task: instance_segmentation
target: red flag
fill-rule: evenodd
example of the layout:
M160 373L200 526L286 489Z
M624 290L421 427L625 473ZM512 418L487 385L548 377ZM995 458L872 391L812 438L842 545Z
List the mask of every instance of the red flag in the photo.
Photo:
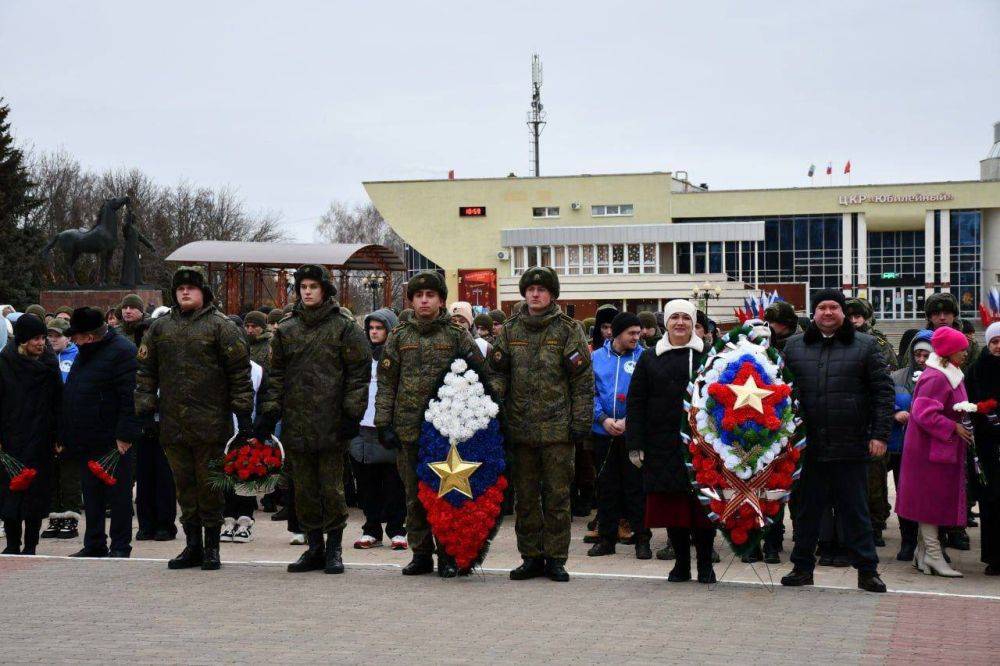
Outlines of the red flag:
M849 174L851 171L851 163L849 159L845 164L844 169L844 174Z
M828 164L826 168L826 174L828 175L832 175L832 162L828 162Z

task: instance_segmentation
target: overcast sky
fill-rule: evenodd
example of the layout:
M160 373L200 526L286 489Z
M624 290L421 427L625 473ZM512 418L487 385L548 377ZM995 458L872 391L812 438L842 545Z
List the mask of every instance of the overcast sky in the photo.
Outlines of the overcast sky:
M207 186L236 186L251 208L280 211L292 236L311 241L315 221L332 200L364 201L363 180L445 177L450 168L460 177L529 175L529 147L525 116L530 100L530 57L538 51L544 64L543 100L550 121L542 136L542 175L686 169L692 180L718 188L807 186L806 168L833 160L837 184L845 160L852 159L854 183L977 179L1000 113L1000 1L781 3L529 1L430 3L398 2L58 2L3 0L0 5L0 94L8 100L17 137L43 151L63 147L91 169L134 165L167 185L183 178Z

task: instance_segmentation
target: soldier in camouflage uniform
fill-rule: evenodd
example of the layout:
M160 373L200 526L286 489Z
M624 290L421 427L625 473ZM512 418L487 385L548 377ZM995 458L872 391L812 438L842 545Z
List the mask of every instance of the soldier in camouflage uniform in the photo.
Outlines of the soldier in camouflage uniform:
M262 368L265 372L269 370L270 343L273 335L267 328L268 318L262 311L250 311L243 319L245 329L249 343L250 358Z
M238 424L237 442L252 437L253 388L251 381L248 348L241 331L212 304L213 296L201 267L181 267L173 275L172 288L177 305L151 324L138 351L139 364L135 401L137 414L151 419L158 410L160 439L173 473L186 537L186 546L180 555L169 562L169 569L200 567L207 570L220 568L219 545L224 503L223 491L210 486L209 461L222 458L225 444L233 436L233 414Z
M575 443L587 437L593 418L594 380L588 344L580 325L565 314L555 302L559 294L558 275L550 268L533 267L522 275L518 288L526 300L503 325L490 358L490 364L495 374L498 392L503 398L504 429L513 462L512 474L517 500L515 505L517 546L524 563L509 573L512 580L521 580L546 575L552 580L562 582L570 580L565 568L570 538L570 486L574 477Z
M866 299L858 298L847 299L845 313L857 331L867 334L875 338L891 373L899 367L897 355L883 332L875 328L874 309Z
M297 269L294 278L299 300L289 317L280 322L271 342L271 364L257 437L268 439L278 421L282 421L281 437L293 479L296 515L307 536L308 549L287 570L293 573L322 569L329 574L343 574L342 537L348 515L344 492L344 462L347 443L358 433L359 425L367 407L371 360L367 338L352 317L345 315L333 298L336 292L325 268L308 264Z
M452 323L445 306L447 288L442 275L433 271L425 271L414 276L407 285L407 298L413 303L413 317L401 323L392 330L384 346L378 369L375 421L380 443L387 449L398 449L397 466L405 488L407 513L406 518L407 538L413 554L412 560L402 571L403 575L416 575L434 572L433 556L434 545L425 510L418 497L418 442L427 404L436 393L439 381L455 358L463 358L489 385L490 379L484 358L466 327ZM454 559L439 550L438 557L438 572L441 577L453 577L458 574Z
M888 454L877 457L873 457L869 463L868 476L868 501L875 544L878 548L885 546L883 535L891 509L888 499ZM898 370L898 362L895 352L883 333L874 327L874 309L866 299L852 298L846 301L845 313L856 330L874 337L890 371Z

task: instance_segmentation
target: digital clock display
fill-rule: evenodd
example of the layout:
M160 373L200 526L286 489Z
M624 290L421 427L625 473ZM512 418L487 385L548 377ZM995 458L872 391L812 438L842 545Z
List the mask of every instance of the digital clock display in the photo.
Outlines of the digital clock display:
M486 206L464 206L459 208L459 213L460 217L482 217L486 216Z

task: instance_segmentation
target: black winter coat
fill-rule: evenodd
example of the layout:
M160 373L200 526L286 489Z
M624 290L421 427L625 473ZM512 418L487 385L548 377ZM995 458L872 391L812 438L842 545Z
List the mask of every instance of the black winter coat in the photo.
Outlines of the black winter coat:
M793 336L785 345L784 354L786 364L793 374L795 394L801 404L801 415L807 430L806 458L811 460L828 461L865 460L869 458L869 440L878 439L887 442L892 428L894 405L894 385L875 338L855 331L848 320L831 338L825 338L813 322L804 334Z
M629 450L641 450L644 455L642 470L644 492L690 492L691 486L685 465L684 446L680 437L681 426L686 416L683 406L692 373L697 370L704 357L702 353L689 348L669 349L659 356L653 348L642 354L633 373L627 399L626 439Z
M981 414L974 414L972 418L974 427L975 443L981 466L987 479L987 486L983 488L974 474L969 476L970 482L977 486L980 498L1000 503L1000 424ZM970 402L978 402L991 399L1000 401L1000 356L992 356L987 348L983 348L978 357L965 374L965 384ZM1000 551L993 554L994 559L988 561L1000 561Z
M37 360L21 356L12 340L0 353L0 446L26 467L35 468L38 474L30 487L25 492L10 492L8 484L11 479L0 471L0 517L9 520L31 518L40 519L49 512L51 472L58 429L58 414L62 384L58 363L50 353Z
M60 436L62 444L70 454L86 456L103 455L116 445L116 439L131 443L137 442L141 433L141 420L135 415L134 392L136 384L137 350L134 344L124 336L110 330L103 340L81 346L64 388Z

